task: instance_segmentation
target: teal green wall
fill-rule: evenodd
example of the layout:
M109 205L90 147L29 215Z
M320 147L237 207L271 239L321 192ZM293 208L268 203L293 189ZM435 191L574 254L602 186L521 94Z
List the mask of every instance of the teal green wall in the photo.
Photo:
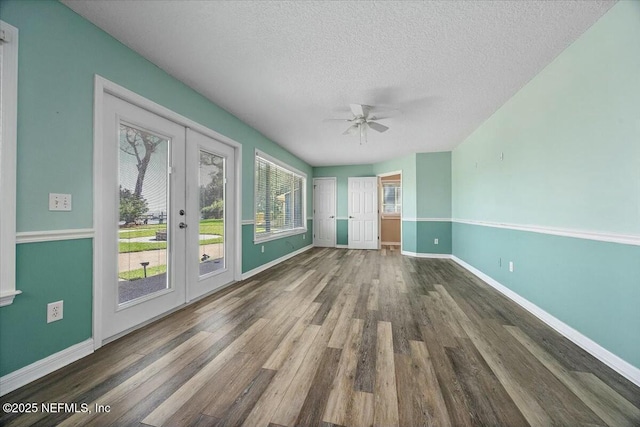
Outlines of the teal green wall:
M416 188L417 218L451 218L451 197L452 193L451 176L451 152L439 152L437 153L418 153L416 157Z
M405 251L417 253L418 242L417 239L417 228L418 222L414 220L402 220L402 228L401 247L403 251Z
M416 233L417 237L417 245L416 252L418 253L433 254L452 254L452 225L451 221L418 221ZM438 244L433 243L435 238L438 238Z
M452 254L451 207L451 152L438 152L436 153L417 153L416 158L416 210L417 222L414 227L408 228L415 231L415 248L408 245L402 247L406 251L422 254ZM443 220L439 221L433 221L434 217ZM437 237L438 244L433 243ZM404 220L403 225L409 221ZM403 230L403 235L407 234ZM412 241L408 239L408 244Z
M336 223L336 234L337 232L336 241L336 245L348 245L348 219L338 219Z
M454 218L640 236L640 43L640 2L619 2L461 144L454 150L452 158L452 205ZM453 254L484 272L636 367L640 367L640 286L640 247L456 223L453 229ZM511 274L504 266L514 260L515 271ZM498 266L499 257L503 259L502 268Z
M22 293L15 298L13 304L0 308L0 377L18 369L92 337L92 239L76 240L21 244L17 245L16 280ZM46 307L48 303L64 300L63 319L49 324L46 323Z
M253 220L254 150L259 149L306 173L308 177L308 213L312 210L312 168L227 112L175 79L57 1L13 1L1 0L0 18L19 29L17 185L17 231L30 231L93 228L93 125L94 75L97 74L242 144L242 220ZM0 375L5 374L91 337L92 311L91 242L74 241L17 245L17 288L22 291L11 306L0 308ZM252 245L243 249L243 267L256 266L277 254L285 255L302 244L291 238L268 243L267 255L256 255ZM52 212L47 209L49 192L72 194L73 210L69 212ZM65 319L48 325L41 320L46 312L46 304L63 298ZM51 271L37 270L45 264Z
M424 221L402 220L402 250L408 252L419 254L452 254L452 225L451 221ZM437 237L438 244L433 243Z
M242 272L245 273L262 265L282 257L292 252L313 244L312 228L312 220L308 220L307 223L308 228L306 233L282 238L265 242L254 244L254 229L253 225L242 225ZM264 246L264 252L262 252L262 246Z
M640 77L640 2L622 1L616 5L515 95L453 152L453 213L456 218L526 224L640 235L640 121L639 117ZM502 151L505 160L499 160Z

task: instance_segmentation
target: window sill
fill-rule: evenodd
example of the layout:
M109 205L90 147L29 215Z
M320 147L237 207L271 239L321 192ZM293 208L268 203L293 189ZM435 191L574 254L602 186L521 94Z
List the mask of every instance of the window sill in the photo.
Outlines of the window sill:
M16 290L14 291L8 292L4 294L0 295L0 307L5 306L11 305L12 304L15 297L17 295L22 293L22 291Z
M384 220L385 219L396 220L400 220L401 218L400 214L384 214L380 217Z
M254 244L258 244L283 238L307 233L307 229L301 228L285 232L277 233L270 235L262 237L254 237Z

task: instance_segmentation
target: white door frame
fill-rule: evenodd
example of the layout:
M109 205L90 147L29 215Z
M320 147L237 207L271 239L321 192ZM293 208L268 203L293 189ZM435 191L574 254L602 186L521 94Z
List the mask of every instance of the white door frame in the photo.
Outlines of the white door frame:
M104 94L108 93L180 125L191 129L229 145L235 149L235 175L237 192L235 203L235 226L231 236L236 242L234 254L235 260L234 280L241 281L242 237L241 231L242 169L242 145L235 141L150 100L96 74L94 81L94 110L93 149L94 153L93 166L94 193L93 218L94 235L93 254L93 325L92 329L94 349L101 348L103 339L102 329L102 292L104 272L104 256L105 248L103 244L105 237L102 225L103 223L104 197L101 179L104 169L101 155L103 144L103 114Z
M396 171L388 172L377 174L379 189L382 185L381 182L381 178L385 177L400 174L400 185L402 193L402 210L400 220L400 243L401 251L403 246L402 231L402 225L403 221L402 218L404 210L404 199L403 178L403 174L401 169ZM379 206L379 236L381 236L381 232L382 214L383 214L382 209L383 200L381 198L378 202ZM380 249L382 243L380 238L378 248Z
M337 239L337 181L337 177L319 177L317 178L313 178L313 233L314 235L313 240L314 246L316 239L316 218L315 193L315 189L316 181L323 180L332 182L334 187L334 214L333 212L334 232L332 238L332 247L336 247Z

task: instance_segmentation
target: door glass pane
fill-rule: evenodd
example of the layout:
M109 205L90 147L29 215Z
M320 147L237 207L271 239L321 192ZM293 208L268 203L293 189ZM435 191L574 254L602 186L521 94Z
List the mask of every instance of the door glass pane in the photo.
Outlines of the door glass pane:
M199 165L199 190L200 194L199 201L200 214L199 231L199 272L200 276L225 268L225 248L224 241L225 219L225 161L224 157L201 150Z
M118 291L118 303L123 304L169 288L167 269L168 260L167 249L170 245L171 237L167 228L167 216L169 204L168 174L169 154L169 139L121 122L119 132L119 216L118 239L119 250L118 259L119 276Z

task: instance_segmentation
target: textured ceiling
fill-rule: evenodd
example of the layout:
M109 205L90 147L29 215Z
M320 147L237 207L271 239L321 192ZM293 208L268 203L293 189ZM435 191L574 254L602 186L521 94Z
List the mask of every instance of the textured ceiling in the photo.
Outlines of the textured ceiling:
M615 1L491 1L373 2L321 1L312 2L220 1L139 1L63 0L63 3L157 65L313 166L370 163L415 152L446 151L455 147L610 8ZM360 103L383 107L393 118L379 121L391 128L382 135L371 131L367 143L360 145L359 137L341 135L348 125L342 122L322 122L327 117L350 117L349 103Z

